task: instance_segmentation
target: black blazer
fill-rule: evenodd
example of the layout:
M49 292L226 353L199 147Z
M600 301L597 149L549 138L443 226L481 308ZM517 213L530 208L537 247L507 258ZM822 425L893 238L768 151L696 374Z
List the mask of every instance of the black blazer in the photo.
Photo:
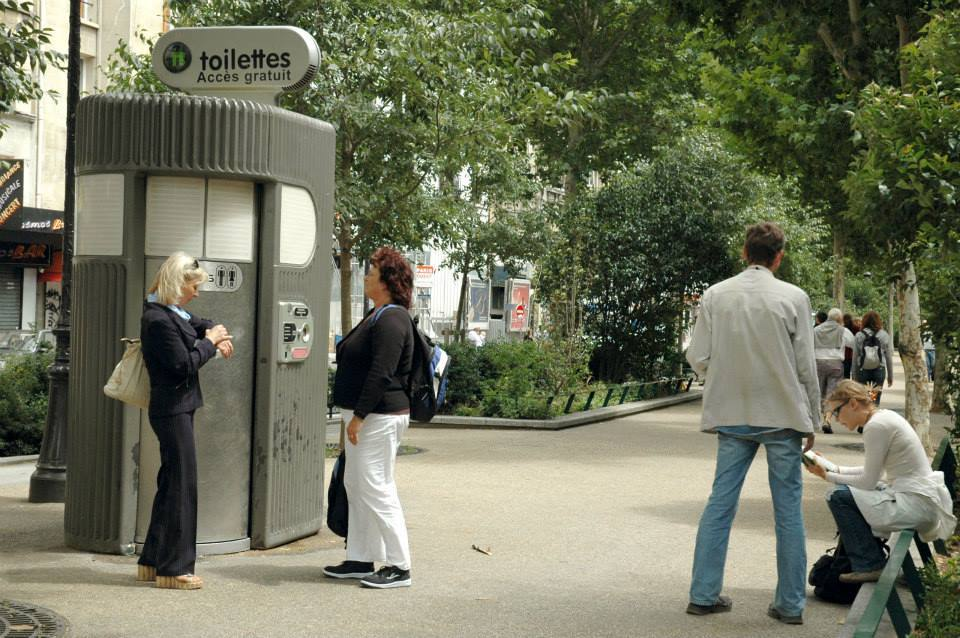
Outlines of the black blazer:
M202 406L203 402L198 375L200 367L215 356L217 349L205 336L205 331L214 325L211 321L192 316L189 323L164 305L145 301L141 324L141 347L151 386L149 413L150 418L167 417L192 411Z

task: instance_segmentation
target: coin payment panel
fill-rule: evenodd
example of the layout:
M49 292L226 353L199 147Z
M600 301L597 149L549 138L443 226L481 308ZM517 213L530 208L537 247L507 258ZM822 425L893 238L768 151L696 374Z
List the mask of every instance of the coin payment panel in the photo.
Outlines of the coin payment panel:
M281 328L279 335L278 352L278 361L287 363L301 362L307 359L310 354L313 328L313 318L308 306L301 302L288 301L279 303L279 324Z

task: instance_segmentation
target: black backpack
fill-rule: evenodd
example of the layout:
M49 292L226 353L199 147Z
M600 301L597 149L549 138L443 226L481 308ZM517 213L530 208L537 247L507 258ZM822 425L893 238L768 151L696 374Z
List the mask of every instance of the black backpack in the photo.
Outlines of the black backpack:
M411 421L430 422L444 402L447 383L447 373L449 369L450 357L443 349L422 332L411 317L414 338L412 364L412 369L407 379L406 390L409 400ZM373 319L374 324L386 309L393 307L401 308L394 304L387 304L379 309Z
M846 583L839 580L839 575L853 571L851 562L843 547L842 542L838 539L836 548L831 548L817 560L809 572L808 583L814 587L814 595L824 601L842 604L851 604L857 596L862 583ZM889 547L883 539L874 539L885 555L889 556Z
M852 572L852 565L839 539L836 548L828 549L826 553L819 558L811 569L808 578L809 584L814 587L814 595L824 601L842 604L852 604L858 593L862 583L847 583L839 581L840 574Z

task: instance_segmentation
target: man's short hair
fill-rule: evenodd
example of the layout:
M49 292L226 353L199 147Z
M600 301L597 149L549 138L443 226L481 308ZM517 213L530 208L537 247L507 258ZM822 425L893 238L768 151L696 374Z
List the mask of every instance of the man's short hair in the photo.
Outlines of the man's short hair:
M785 236L781 228L773 222L761 222L747 228L744 249L748 263L766 266L771 266L780 252L784 249L785 241Z
M828 313L822 310L817 311L815 317L817 325L824 322L828 319Z
M842 311L838 308L834 307L828 311L828 319L837 323L842 323L843 317Z

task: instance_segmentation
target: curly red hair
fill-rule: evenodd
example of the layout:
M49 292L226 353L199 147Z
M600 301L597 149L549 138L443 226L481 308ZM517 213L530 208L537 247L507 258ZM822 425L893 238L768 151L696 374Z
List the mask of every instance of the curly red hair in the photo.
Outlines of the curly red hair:
M393 303L408 309L412 306L413 274L410 265L400 252L392 248L384 246L376 250L370 258L371 263L379 269L380 279L386 286L390 294Z

